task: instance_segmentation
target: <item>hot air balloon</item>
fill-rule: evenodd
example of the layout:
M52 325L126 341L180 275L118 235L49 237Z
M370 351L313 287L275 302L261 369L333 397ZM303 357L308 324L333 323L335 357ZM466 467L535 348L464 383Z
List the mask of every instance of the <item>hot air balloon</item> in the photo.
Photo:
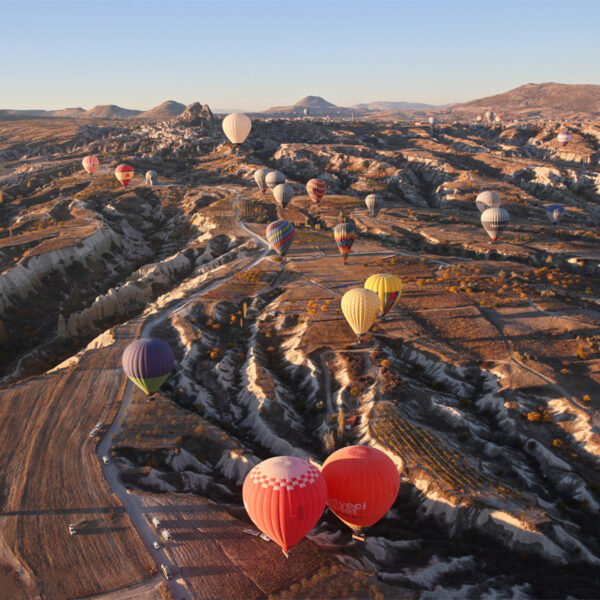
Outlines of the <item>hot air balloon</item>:
M261 169L257 169L254 173L254 178L259 188L263 194L267 191L267 187L265 179L267 174L270 173L268 169L263 168Z
M484 191L479 194L476 198L476 205L481 214L483 212L487 209L501 206L502 200L499 194L495 192L491 191Z
M141 338L127 346L122 357L124 371L128 378L148 395L154 394L169 376L174 364L173 352L168 344L158 339L150 338Z
M496 115L494 120L497 124L498 123L502 122L502 116L500 115Z
M563 147L567 145L571 139L572 135L570 130L564 128L559 131L557 138L558 141Z
M281 256L285 256L289 249L293 241L295 234L295 230L294 225L284 220L278 220L269 224L266 229L266 234L267 240L272 249L276 251Z
M99 163L98 158L94 155L90 155L83 158L82 163L83 167L87 173L91 175L97 170Z
M429 116L428 122L432 128L434 127L437 122L437 120L435 116L431 116L430 118Z
M281 456L264 460L251 469L245 479L242 491L244 506L250 518L258 528L281 547L286 556L289 549L299 542L315 525L321 516L327 500L327 487L324 478L319 469L304 459L288 456Z
M499 236L506 228L509 222L509 215L507 211L500 207L493 207L485 210L481 215L481 223L493 242L495 242Z
M287 206L293 197L294 192L293 187L287 183L277 184L273 190L273 195L277 203L283 208Z
M554 226L561 220L565 213L565 208L561 205L557 204L553 204L546 207L546 213L549 219Z
M480 123L483 119L484 118L483 115L479 114L481 115L477 115L476 119L477 123Z
M365 199L365 203L369 212L369 214L373 217L377 216L377 214L383 204L383 198L378 194L368 194Z
M397 467L391 459L381 451L367 446L350 446L339 449L329 456L320 470L327 484L327 503L332 512L358 534L362 533L362 529L373 525L383 517L395 502L400 486L400 477Z
M234 113L226 116L223 120L222 127L225 134L231 143L239 145L245 141L251 130L251 120L247 115L240 113Z
M494 117L494 115L493 111L488 111L485 113L485 117L488 122L489 122L493 121Z
M265 177L265 182L268 189L272 190L278 185L285 182L285 175L278 171L269 171Z
M146 184L152 186L156 185L158 181L158 177L156 171L152 170L150 170L146 172L145 179Z
M359 343L364 334L367 333L375 320L380 308L380 301L378 295L373 291L362 288L353 288L345 293L341 301L341 308L344 316L358 338Z
M327 185L325 181L317 178L313 178L307 182L306 187L307 192L310 198L317 204L319 203L325 193L327 189Z
M134 169L130 165L122 164L117 166L115 170L115 175L116 177L123 187L127 187L134 175Z
M350 252L356 236L356 227L354 223L347 222L345 223L340 223L334 227L334 239L343 258L344 265L346 262Z
M384 274L375 274L370 276L364 283L364 288L374 292L378 295L380 302L380 311L384 317L395 305L398 301L401 295L403 287L402 279L392 274Z

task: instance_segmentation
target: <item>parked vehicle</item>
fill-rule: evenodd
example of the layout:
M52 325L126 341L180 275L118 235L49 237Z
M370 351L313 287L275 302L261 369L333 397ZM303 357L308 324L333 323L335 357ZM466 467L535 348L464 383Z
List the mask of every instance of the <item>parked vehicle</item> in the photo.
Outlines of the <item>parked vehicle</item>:
M110 460L108 456L103 456L102 459L105 465L106 463L106 465L110 464Z
M166 540L170 540L172 539L172 535L170 533L167 529L163 529L161 533L162 537Z
M170 570L168 566L164 564L161 564L161 570L165 578L165 579L170 580L172 576Z
M70 524L69 527L69 531L70 535L76 535L77 532L75 526L72 524Z
M93 437L98 433L97 429L94 429L90 432L89 437Z
M158 517L153 517L152 519L152 523L156 528L160 528L161 526L161 522Z
M100 430L103 426L104 425L102 421L100 421L96 424L95 428L96 430Z
M160 544L159 542L155 540L152 544L154 548L154 549L159 550L160 548Z

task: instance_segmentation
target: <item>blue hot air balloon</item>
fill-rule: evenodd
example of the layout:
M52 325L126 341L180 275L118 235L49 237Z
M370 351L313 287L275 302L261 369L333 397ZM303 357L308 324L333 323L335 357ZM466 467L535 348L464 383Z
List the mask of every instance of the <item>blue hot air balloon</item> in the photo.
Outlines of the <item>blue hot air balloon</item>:
M169 376L174 364L174 355L169 345L161 340L152 338L141 338L127 346L122 357L124 371L128 378L148 395L154 394Z
M557 204L553 204L546 207L546 213L549 219L553 225L557 225L560 220L561 220L565 213L565 208L561 205Z

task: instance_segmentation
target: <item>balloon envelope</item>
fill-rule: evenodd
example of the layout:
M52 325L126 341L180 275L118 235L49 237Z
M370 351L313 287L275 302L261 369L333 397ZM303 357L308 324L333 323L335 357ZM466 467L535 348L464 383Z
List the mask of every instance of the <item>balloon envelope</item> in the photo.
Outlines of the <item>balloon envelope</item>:
M496 241L499 236L506 228L509 222L509 215L507 211L500 207L494 207L485 210L481 215L481 223L485 230L493 241Z
M340 223L334 227L334 239L343 258L345 263L350 252L356 236L356 226L352 223Z
M272 249L276 251L280 255L284 257L293 241L295 234L295 230L294 225L285 220L279 220L269 224L266 229L266 234L267 240Z
M174 365L174 358L173 353L169 345L161 340L153 338L141 338L127 346L122 357L122 362L125 373L129 379L147 394L152 394L156 392L168 377Z
M341 301L341 308L345 318L357 336L365 334L371 327L380 309L380 301L378 295L373 291L362 288L353 288L345 293Z
M274 187L273 191L273 195L277 203L283 208L287 206L293 197L294 191L291 185L286 183L282 183Z
M249 117L242 113L234 113L226 116L223 120L222 127L225 134L231 143L236 144L240 144L244 142L250 133L251 127L251 121Z
M92 174L97 170L99 163L98 158L94 155L90 155L85 157L82 161L83 168L85 169L87 173Z
M549 219L554 226L561 220L565 213L565 208L561 205L557 204L553 204L546 207L546 213Z
M115 175L116 177L123 187L127 187L134 175L134 170L130 165L122 164L117 166L115 170Z
M484 191L479 194L476 198L476 205L481 214L485 209L501 206L502 200L499 194L493 191Z
M285 175L278 171L271 171L267 173L265 178L265 182L268 188L272 190L278 185L285 182Z
M571 131L565 128L558 133L557 138L558 142L563 146L564 146L570 141L572 136Z
M265 460L255 466L246 476L242 491L244 506L250 518L259 529L278 544L286 552L303 538L317 523L325 507L327 496L327 488L324 477L317 468L304 459L287 456L281 456Z
M403 284L400 278L392 274L375 274L370 276L364 283L364 288L374 292L378 295L380 302L380 311L385 316L398 301L402 292Z
M435 116L430 116L432 117L429 117L428 121L431 126L434 126L437 122L437 120Z
M371 216L375 217L383 204L383 198L378 194L368 194L365 199L365 203L369 212Z
M327 185L325 181L317 178L313 178L307 182L306 187L307 192L309 196L314 202L318 204L327 190Z
M156 185L158 181L157 173L153 170L150 170L146 172L145 179L146 184L152 186Z
M327 484L327 504L334 514L344 522L354 528L359 528L371 526L382 518L395 502L400 486L399 472L395 464L386 454L374 448L363 446L349 446L340 449L329 456L323 465L321 472Z
M269 171L270 170L262 168L263 169L257 169L254 174L254 178L261 192L265 193L267 189L265 178Z

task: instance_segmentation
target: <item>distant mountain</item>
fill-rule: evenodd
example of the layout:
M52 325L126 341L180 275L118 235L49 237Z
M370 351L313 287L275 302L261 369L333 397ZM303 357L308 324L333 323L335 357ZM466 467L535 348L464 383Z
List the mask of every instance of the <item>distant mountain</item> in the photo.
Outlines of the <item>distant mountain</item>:
M295 107L308 108L337 108L335 105L318 96L307 96L294 104Z
M75 108L68 108L52 111L50 111L51 116L60 117L77 117L82 116L86 113L85 109L80 107Z
M126 118L140 115L142 111L127 109L114 105L98 105L79 116L99 118Z
M141 118L153 120L167 120L180 115L185 110L186 106L173 100L169 100L147 111L145 111L138 115L138 118Z
M350 108L364 109L374 111L396 111L413 110L434 109L439 108L438 106L421 103L382 101L375 101L377 102L363 103L354 105Z
M600 85L562 84L552 82L537 84L529 83L513 89L507 92L451 106L444 110L442 114L457 118L473 118L478 114L491 110L500 115L505 119L524 118L588 118L600 115Z

